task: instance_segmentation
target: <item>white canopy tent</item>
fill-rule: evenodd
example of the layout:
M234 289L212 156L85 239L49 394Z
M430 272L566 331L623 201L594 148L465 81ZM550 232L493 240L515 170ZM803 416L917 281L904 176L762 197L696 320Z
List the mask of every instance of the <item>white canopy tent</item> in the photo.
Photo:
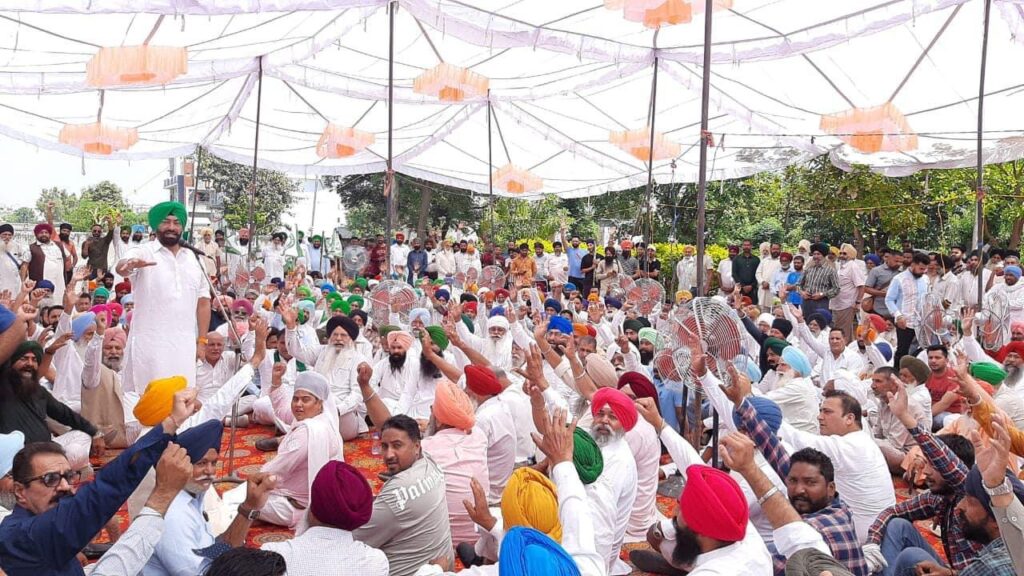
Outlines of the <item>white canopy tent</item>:
M47 148L90 158L140 159L184 156L201 144L222 157L304 176L380 172L387 166L389 33L387 7L383 0L0 0L0 133ZM646 184L647 165L609 142L609 132L647 126L655 61L659 72L655 129L682 145L679 156L653 162L653 179L658 182L699 180L703 14L694 14L692 22L650 30L595 0L399 0L395 19L392 147L394 171L486 194L491 171L509 162L528 169L544 181L538 193L577 198ZM706 173L709 180L741 177L827 154L838 167L863 164L895 177L923 169L974 165L983 0L735 0L732 9L715 12L708 131L714 136ZM989 56L983 160L994 163L1024 156L1024 125L1016 121L1024 80L1015 68L1024 51L1015 34L1024 22L1024 1L995 0ZM85 64L103 46L142 44L149 36L151 45L188 46L188 72L165 86L116 87L99 91L86 83ZM905 114L919 142L916 151L863 154L820 128L820 116L891 101ZM451 104L412 91L413 78L442 61L468 68L490 79L492 163L488 164L488 99L482 96ZM103 122L138 129L139 143L108 156L91 155L57 141L62 124L92 122L102 113ZM318 157L315 146L328 122L373 133L376 142L352 157L333 159ZM259 147L255 153L257 93L261 82Z

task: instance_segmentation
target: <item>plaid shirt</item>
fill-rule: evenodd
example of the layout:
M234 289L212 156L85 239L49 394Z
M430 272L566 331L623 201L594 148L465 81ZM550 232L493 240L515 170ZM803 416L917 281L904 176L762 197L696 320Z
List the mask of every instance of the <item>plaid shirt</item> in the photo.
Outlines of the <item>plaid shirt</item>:
M831 299L838 295L840 290L838 276L835 267L826 260L823 260L821 264L816 266L809 266L805 267L799 285L801 289L811 294L823 293L826 299Z
M870 572L857 536L851 513L837 493L828 506L815 512L802 515L804 521L820 533L836 559L856 576L869 576ZM741 417L741 426L751 438L779 476L784 479L788 476L790 465L790 458L772 430L758 418L756 410L747 398L736 411ZM774 553L773 558L775 574L780 576L785 574L786 558Z
M946 557L950 560L955 570L964 570L977 556L983 546L964 537L964 528L954 512L955 506L964 495L964 486L969 470L949 448L931 433L916 426L909 430L919 445L924 455L945 481L951 493L944 496L926 492L882 511L869 530L869 542L880 545L886 523L892 518L902 518L912 522L932 518L942 528L942 541Z
M1012 558L1002 538L998 538L984 547L973 562L965 569L959 572L959 576L1016 576Z

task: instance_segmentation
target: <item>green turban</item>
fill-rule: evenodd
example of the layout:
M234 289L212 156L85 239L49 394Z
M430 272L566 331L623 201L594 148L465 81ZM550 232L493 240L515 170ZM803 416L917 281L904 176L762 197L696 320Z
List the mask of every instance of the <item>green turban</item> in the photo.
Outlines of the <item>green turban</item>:
M337 298L332 300L330 306L330 310L333 312L341 311L344 314L348 315L350 312L350 307L348 303L343 299Z
M298 296L303 299L308 298L312 296L312 292L308 286L302 285L295 290Z
M764 341L764 346L775 353L781 355L783 349L789 346L789 343L785 340L778 338L773 337L769 337Z
M638 337L639 341L647 341L656 346L660 343L660 338L658 332L652 328L646 327L638 330Z
M974 362L969 365L969 372L973 377L984 381L994 386L999 386L1009 374L1004 369L994 363L981 361L982 362Z
M379 328L378 332L381 342L386 342L387 336L390 332L399 331L402 329L398 326L392 325L384 325Z
M360 309L365 308L365 300L362 296L356 295L351 295L347 301L350 307L354 304L358 303Z
M311 241L315 241L318 240L322 242L323 241L323 237L320 235L314 235L311 237Z
M639 320L635 319L629 319L622 323L623 331L630 330L637 332L644 328L643 324Z
M584 429L577 427L574 432L573 463L583 484L591 484L599 477L603 470L603 458L600 449L594 440Z
M99 286L93 293L94 297L97 296L107 298L109 298L110 294L109 290L102 286Z
M462 314L461 317L462 321L470 332L471 333L475 333L475 325L473 319L467 314Z
M12 364L30 352L35 355L37 364L42 361L44 353L42 346L37 342L33 340L26 340L19 344L9 359Z
M357 277L354 282L355 284L365 290L368 289L368 282L366 278L361 277Z
M175 216L183 229L187 223L187 210L185 206L179 202L167 201L153 206L148 213L148 222L151 229L155 232L162 221L170 215Z
M443 279L439 278L435 280L432 283L433 286L444 286L445 283Z
M449 346L449 340L443 328L435 325L430 326L426 326L425 328L434 344L440 348L442 352Z

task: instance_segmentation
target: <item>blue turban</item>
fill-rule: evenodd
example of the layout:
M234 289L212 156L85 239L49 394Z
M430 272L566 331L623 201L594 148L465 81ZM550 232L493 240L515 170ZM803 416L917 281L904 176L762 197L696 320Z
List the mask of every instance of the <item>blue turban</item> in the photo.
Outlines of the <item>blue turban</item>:
M434 292L435 299L447 301L450 300L450 292L446 289L439 289Z
M622 309L622 303L619 299L612 297L605 297L605 302L606 306L617 309Z
M748 378L754 383L759 382L763 376L757 362L754 361L745 354L742 354L735 357L733 361L734 365L739 369L745 372Z
M576 291L577 287L573 283L569 282L564 285L563 289L565 292L569 292Z
M417 319L420 319L424 325L430 324L430 313L427 309L423 308L415 308L410 311L409 315L409 319L410 323Z
M82 337L90 325L95 326L96 314L92 312L86 312L73 319L71 323L72 335L74 341L79 341Z
M863 259L867 262L870 262L877 266L881 265L882 262L880 257L876 254L869 254Z
M4 332L13 325L17 318L15 314L4 306L0 306L0 332Z
M547 329L549 331L558 331L570 336L574 334L574 332L571 321L562 316L555 316L550 318Z
M136 233L145 233L146 229L145 225L137 224L131 226L131 231L133 234Z
M876 341L874 344L875 346L885 359L887 361L892 360L893 353L891 345L885 342L880 341Z
M506 312L503 306L496 306L491 309L490 313L488 314L488 318L499 316L505 316Z
M811 373L812 367L806 354L800 350L795 346L788 346L782 350L781 358L788 365L793 368L799 377L808 377Z
M544 306L543 304L544 309L550 308L554 309L556 313L560 313L562 311L562 307L561 303L556 300L552 298L549 298L544 301Z
M36 283L36 289L46 289L51 291L51 292L55 291L55 285L50 280L43 279Z
M322 293L326 294L336 292L336 287L331 283L327 282L322 284L320 288Z
M131 304L135 303L134 302L133 294L129 293L127 294L126 294L120 298L120 303L123 305Z
M542 572L549 576L580 576L580 571L572 557L556 542L546 535L535 529L517 525L506 532L499 553L499 576L525 576Z
M775 402L765 397L757 396L751 396L747 398L757 413L757 417L767 425L772 431L777 433L781 425L783 418L781 410ZM737 427L741 427L741 419L738 412L734 410L733 419Z
M1021 278L1022 272L1021 268L1015 265L1011 265L1004 268L1004 275L1012 275L1019 279Z
M202 459L211 448L220 452L223 429L223 425L219 419L213 419L188 429L177 436L176 443L185 449L193 465Z

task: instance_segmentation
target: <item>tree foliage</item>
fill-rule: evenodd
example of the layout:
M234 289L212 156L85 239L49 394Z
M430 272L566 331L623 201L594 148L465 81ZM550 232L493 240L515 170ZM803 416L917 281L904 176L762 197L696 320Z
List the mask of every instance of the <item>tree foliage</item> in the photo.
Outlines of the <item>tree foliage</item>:
M198 149L199 177L203 180L209 180L212 188L222 201L225 219L231 228L238 229L248 227L249 217L250 192L252 181L252 167L224 160L213 155L202 149ZM299 183L280 172L258 168L257 175L254 208L255 229L257 234L268 234L281 226L283 216L291 215L290 208L295 202L295 195L299 188Z
M64 189L54 187L43 189L34 206L39 215L38 219L44 218L52 201L53 218L55 223L69 222L75 230L86 230L96 223L101 223L108 217L121 217L123 226L146 222L146 215L133 212L124 199L122 190L117 184L106 180L84 188L76 195Z

